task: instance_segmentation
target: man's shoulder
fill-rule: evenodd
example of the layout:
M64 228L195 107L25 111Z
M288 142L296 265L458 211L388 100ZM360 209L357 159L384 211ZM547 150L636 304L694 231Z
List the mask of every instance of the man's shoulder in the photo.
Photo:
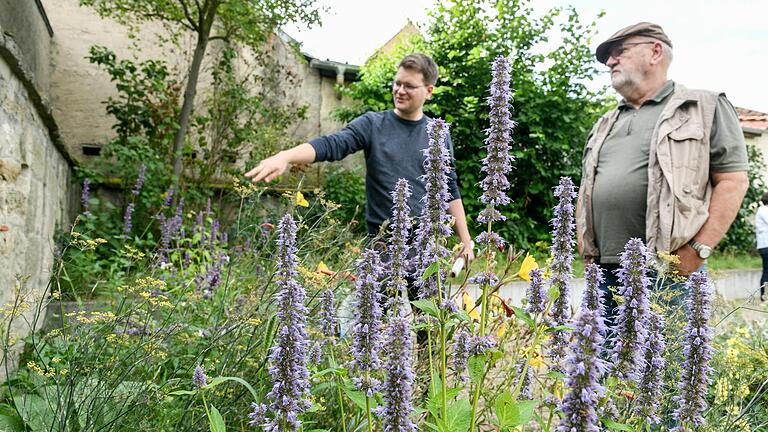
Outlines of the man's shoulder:
M724 92L704 89L692 89L687 87L682 84L675 82L675 86L674 91L675 96L679 98L697 100L705 98L715 99L721 96L725 96Z

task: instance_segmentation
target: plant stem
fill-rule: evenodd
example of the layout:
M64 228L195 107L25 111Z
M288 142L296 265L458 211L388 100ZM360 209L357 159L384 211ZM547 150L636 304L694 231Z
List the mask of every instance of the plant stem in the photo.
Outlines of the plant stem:
M346 432L346 425L341 386L342 384L341 379L338 375L334 373L337 386L337 391L339 407L340 414L342 426L342 431ZM335 358L332 347L329 350L330 359L334 368L336 367L336 363Z
M448 415L447 410L447 381L446 364L447 360L446 349L447 337L446 339L445 312L442 307L442 303L450 300L447 295L444 299L442 292L442 283L440 271L440 262L438 258L437 263L437 271L435 275L437 283L438 295L438 315L440 335L441 355L440 372L441 370L441 399L442 413L443 417L447 419ZM439 250L439 245L437 235L435 238L435 246L436 250Z
M370 402L370 398L366 395L366 411L368 426L367 428L368 432L373 432L373 426L371 412Z

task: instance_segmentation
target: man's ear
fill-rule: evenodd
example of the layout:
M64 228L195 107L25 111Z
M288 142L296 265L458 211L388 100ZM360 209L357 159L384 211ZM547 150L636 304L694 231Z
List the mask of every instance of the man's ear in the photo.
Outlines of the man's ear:
M651 60L652 64L657 64L663 61L664 56L662 44L661 42L656 42L653 44L652 51L652 55Z
M428 100L431 99L434 88L434 85L429 85L426 87L427 93L426 99Z

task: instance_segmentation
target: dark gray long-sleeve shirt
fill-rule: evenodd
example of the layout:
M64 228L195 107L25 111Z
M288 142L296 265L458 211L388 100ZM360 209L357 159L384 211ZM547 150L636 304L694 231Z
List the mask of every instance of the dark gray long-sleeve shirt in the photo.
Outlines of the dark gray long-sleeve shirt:
M416 121L405 120L396 115L392 109L384 112L369 112L355 119L339 132L331 135L317 137L309 142L316 152L316 161L337 161L356 151L364 150L366 165L366 219L370 231L375 229L391 216L392 199L390 192L394 190L397 180L402 177L410 183L413 192L408 202L412 216L417 217L421 211L425 187L421 178L425 173L423 165L424 159L423 151L428 145L426 125L429 118L425 116L420 120ZM453 146L449 135L447 145L451 155L451 170L449 176L449 192L452 200L460 198L453 158Z

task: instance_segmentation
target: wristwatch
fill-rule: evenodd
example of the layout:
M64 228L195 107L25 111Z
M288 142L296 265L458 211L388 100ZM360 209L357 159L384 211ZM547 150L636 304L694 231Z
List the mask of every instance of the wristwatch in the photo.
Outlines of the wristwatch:
M706 259L710 256L712 252L712 248L706 245L700 243L694 240L690 240L688 243L697 253L701 259Z

